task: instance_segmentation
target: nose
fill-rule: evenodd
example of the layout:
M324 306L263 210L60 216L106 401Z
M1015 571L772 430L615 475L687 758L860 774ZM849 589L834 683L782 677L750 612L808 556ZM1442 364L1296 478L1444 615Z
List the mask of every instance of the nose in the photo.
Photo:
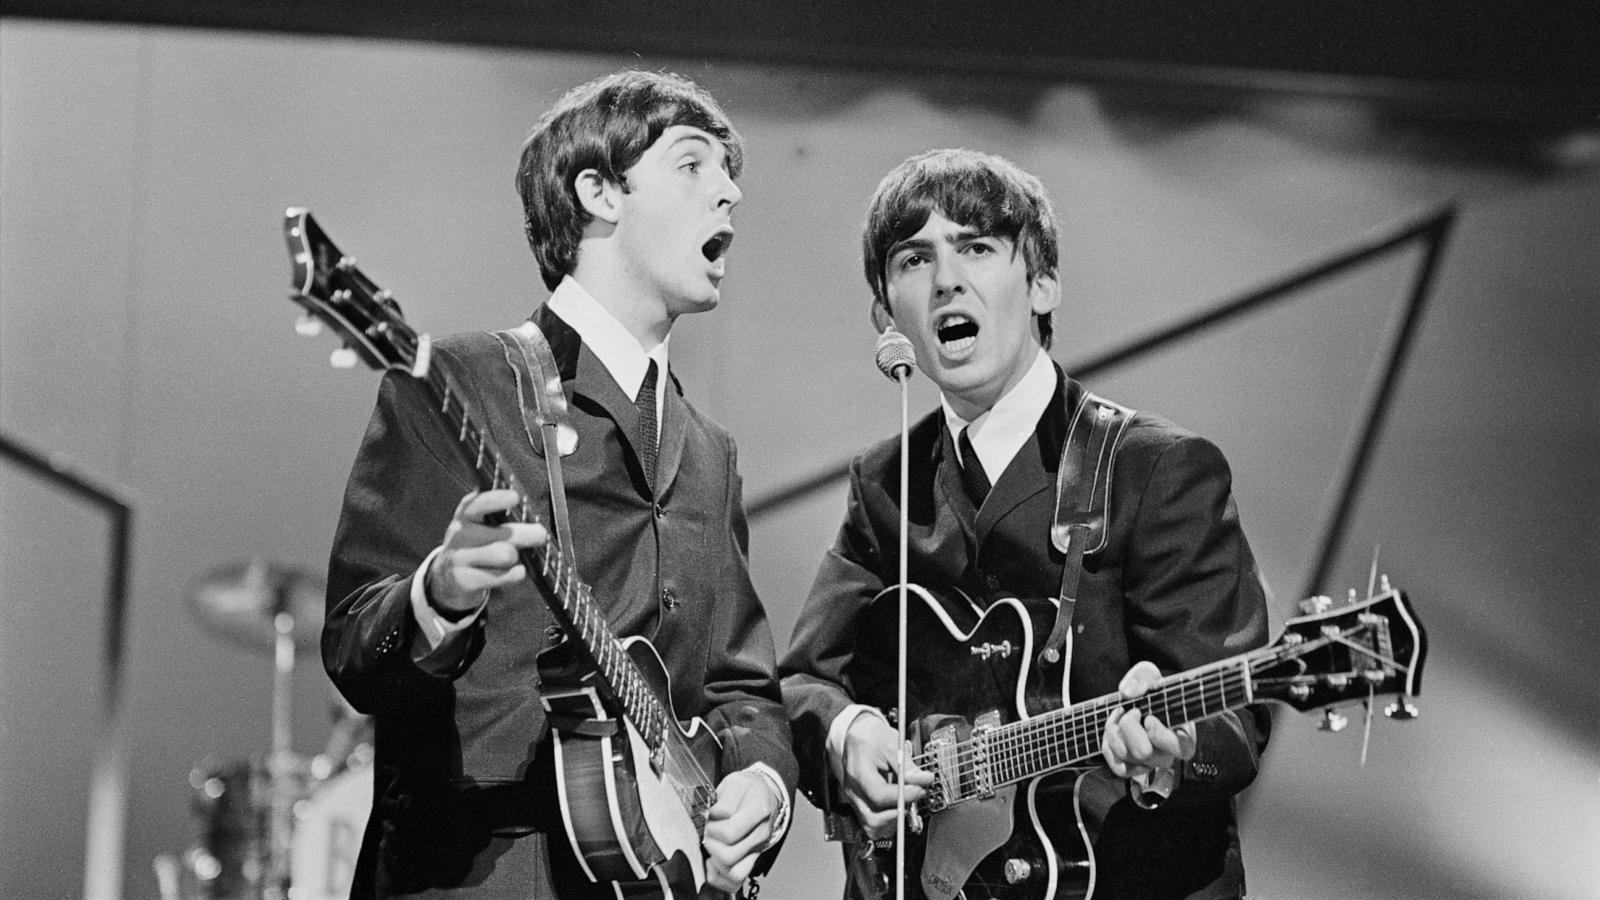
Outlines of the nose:
M722 182L719 186L716 196L716 205L718 209L726 208L730 210L742 200L742 192L735 181L731 178L725 170L721 170Z
M932 283L936 297L942 298L964 292L964 272L958 257L940 250L936 255L932 268Z

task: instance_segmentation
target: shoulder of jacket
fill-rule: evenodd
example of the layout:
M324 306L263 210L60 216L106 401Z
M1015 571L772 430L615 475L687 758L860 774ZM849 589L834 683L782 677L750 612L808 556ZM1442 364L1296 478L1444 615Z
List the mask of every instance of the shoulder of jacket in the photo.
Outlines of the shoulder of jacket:
M898 466L901 443L900 437L897 433L871 443L856 453L852 461L852 468L865 472L884 470ZM909 438L913 460L927 455L940 439L939 428L943 427L943 416L941 410L935 409L910 425Z
M1208 438L1162 417L1141 411L1130 424L1119 452L1119 458L1131 464L1153 465L1165 457L1170 465L1177 460L1181 465L1205 467L1226 466L1226 460L1218 445Z

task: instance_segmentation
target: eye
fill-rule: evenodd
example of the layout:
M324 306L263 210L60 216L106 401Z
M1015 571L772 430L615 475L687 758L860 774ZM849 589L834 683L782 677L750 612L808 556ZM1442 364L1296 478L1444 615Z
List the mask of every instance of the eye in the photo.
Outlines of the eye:
M679 168L690 173L697 173L700 171L702 164L700 160L696 158L689 158L680 164Z
M986 256L997 252L997 249L990 241L978 240L973 241L966 245L966 252L971 255L978 256Z
M895 256L892 267L897 271L907 271L919 267L925 263L926 259L919 251L908 251Z

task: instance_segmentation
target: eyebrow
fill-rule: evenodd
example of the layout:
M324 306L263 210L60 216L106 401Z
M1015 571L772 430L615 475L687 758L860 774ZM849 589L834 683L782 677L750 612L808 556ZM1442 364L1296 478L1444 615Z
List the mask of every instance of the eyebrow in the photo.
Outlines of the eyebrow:
M912 236L900 240L891 245L885 254L885 258L891 258L904 250L930 248L938 242L926 237ZM967 226L961 226L958 230L944 239L948 242L957 242L982 239L994 239L1000 236L982 232Z

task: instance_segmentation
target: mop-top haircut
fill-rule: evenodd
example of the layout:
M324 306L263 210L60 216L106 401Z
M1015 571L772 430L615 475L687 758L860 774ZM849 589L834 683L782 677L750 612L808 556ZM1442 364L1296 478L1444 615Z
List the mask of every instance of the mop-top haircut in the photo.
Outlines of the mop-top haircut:
M964 149L933 150L906 159L882 179L870 201L863 233L863 259L866 278L872 290L874 304L888 309L886 265L893 246L917 233L935 211L953 222L986 235L1006 238L1023 254L1029 282L1041 275L1055 278L1058 266L1058 225L1053 206L1039 180L1000 156ZM1042 347L1049 348L1053 332L1049 312L1036 316Z
M526 236L539 264L543 281L552 291L575 267L580 238L591 217L578 202L575 189L576 175L587 169L595 169L603 179L629 190L625 174L667 129L680 125L694 127L713 135L726 148L729 177L738 178L743 163L743 142L716 101L702 88L678 74L626 70L602 77L570 90L541 119L523 147L515 181L524 206Z

